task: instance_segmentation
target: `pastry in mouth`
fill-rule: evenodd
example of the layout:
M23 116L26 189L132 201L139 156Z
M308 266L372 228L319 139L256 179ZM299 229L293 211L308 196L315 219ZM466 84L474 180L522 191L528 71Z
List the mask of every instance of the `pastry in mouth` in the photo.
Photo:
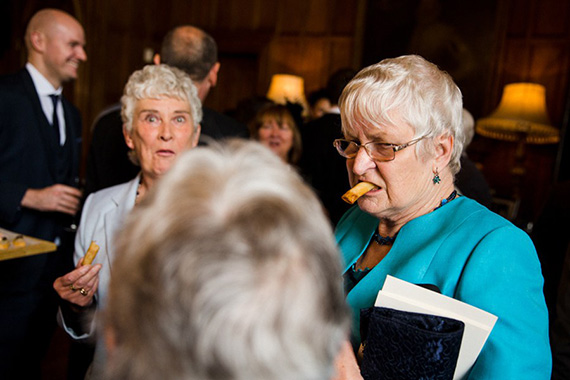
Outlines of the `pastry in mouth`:
M359 198L371 190L377 187L377 186L369 182L359 182L359 183L346 192L342 197L344 201L350 204L354 204Z

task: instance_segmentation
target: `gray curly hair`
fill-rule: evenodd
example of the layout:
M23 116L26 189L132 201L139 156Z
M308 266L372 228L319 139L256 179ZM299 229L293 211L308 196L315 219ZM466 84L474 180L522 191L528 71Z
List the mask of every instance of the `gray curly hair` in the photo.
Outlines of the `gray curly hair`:
M129 134L132 132L133 115L136 102L142 99L154 99L171 98L189 102L192 119L195 131L202 119L202 106L197 94L197 90L189 76L181 70L164 64L159 65L148 65L141 69L134 72L130 77L124 89L124 93L121 99L122 106L121 111L121 115L125 128Z
M301 177L267 148L256 142L244 140L231 140L223 144L195 148L184 153L129 217L117 243L120 253L114 265L106 317L107 324L116 335L117 346L112 352L111 378L127 380L144 378L213 380L218 379L261 379L292 380L327 379L332 376L334 359L349 331L349 313L342 290L340 257L330 228L317 198Z

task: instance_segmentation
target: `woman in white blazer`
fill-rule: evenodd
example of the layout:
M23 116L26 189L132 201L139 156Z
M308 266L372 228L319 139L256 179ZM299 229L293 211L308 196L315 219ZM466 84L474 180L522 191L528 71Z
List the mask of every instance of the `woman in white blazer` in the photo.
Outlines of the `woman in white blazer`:
M72 338L79 340L96 338L97 318L98 310L104 308L112 268L115 238L126 216L141 200L158 179L167 171L180 153L195 146L200 136L201 106L196 89L191 80L183 71L164 65L150 65L133 73L126 84L121 102L122 106L123 130L126 143L131 150L131 157L141 168L139 175L129 182L99 191L89 196L85 202L75 242L75 269L54 281L54 288L63 300L59 315L61 325ZM90 378L98 378L104 362L103 344L98 343ZM93 240L100 248L92 265L83 265L83 258Z

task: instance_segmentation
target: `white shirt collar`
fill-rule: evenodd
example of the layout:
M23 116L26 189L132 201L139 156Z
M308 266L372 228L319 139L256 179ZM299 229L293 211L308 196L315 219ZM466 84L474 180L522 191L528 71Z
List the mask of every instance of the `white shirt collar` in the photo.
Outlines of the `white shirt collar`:
M31 77L37 92L39 96L47 96L53 94L61 95L62 91L61 85L58 89L55 89L51 83L30 63L30 62L26 63L26 67Z
M48 96L54 94L61 95L62 91L62 87L55 89L51 83L30 63L28 61L26 67L32 79L34 86L39 98L40 104L48 122L53 125L53 118L54 112L52 99ZM61 100L57 105L57 111L56 111L59 123L60 145L64 144L66 140L66 129L63 105Z

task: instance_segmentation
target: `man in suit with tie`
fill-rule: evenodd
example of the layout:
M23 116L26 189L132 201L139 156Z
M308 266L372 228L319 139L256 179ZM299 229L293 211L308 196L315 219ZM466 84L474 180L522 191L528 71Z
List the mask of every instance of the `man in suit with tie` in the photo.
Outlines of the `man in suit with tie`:
M16 74L0 77L0 228L54 242L59 246L56 252L0 261L0 378L39 378L40 363L49 343L55 327L57 300L52 284L73 253L64 247L73 248L73 234L67 227L80 206L81 191L77 189L81 139L81 120L78 110L61 95L63 83L76 79L79 64L86 60L84 31L79 22L69 14L55 9L44 9L34 14L27 27L25 37L28 59L26 66Z

